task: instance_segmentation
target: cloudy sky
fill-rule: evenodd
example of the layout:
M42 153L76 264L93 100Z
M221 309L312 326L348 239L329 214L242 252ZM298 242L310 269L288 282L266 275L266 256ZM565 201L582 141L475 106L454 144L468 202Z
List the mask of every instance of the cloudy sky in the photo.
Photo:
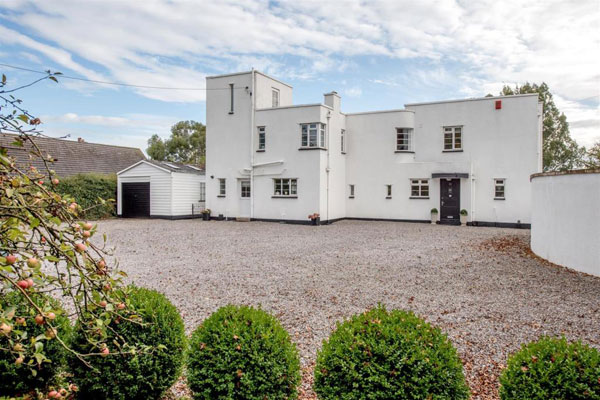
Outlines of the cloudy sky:
M321 102L323 93L336 89L341 95L345 112L398 108L410 102L484 96L488 93L497 94L504 84L546 81L554 94L556 103L567 116L573 137L584 146L600 139L600 0L470 1L466 0L326 1L277 1L230 0L222 1L113 0L91 1L80 0L26 1L1 0L0 5L0 63L40 70L60 71L69 76L137 85L183 88L194 90L161 90L120 87L64 79L57 85L49 81L20 92L30 111L42 117L46 133L53 136L69 135L95 142L129 145L145 149L148 137L155 133L167 138L171 124L186 118L205 122L205 76L247 70L255 68L293 85L295 104ZM0 71L8 76L11 87L37 78L37 74L0 66Z

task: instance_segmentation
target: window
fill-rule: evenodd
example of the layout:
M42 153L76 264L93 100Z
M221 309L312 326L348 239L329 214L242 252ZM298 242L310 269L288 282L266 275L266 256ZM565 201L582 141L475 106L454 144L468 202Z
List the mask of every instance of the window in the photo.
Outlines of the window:
M494 187L494 191L495 195L494 198L498 200L504 200L505 198L505 179L497 179L499 178L493 180L495 184Z
M251 188L250 181L248 180L242 180L240 184L241 184L241 198L250 198L251 196Z
M325 148L325 124L317 123L313 123L311 124L301 124L301 131L302 132L301 139L301 147L307 148L308 147L318 147Z
M389 184L387 185L386 186L386 194L387 192L386 198L389 199L392 197L392 186L393 185Z
M413 151L412 144L412 138L413 128L396 128L397 133L396 142L396 151L398 152L409 151Z
M258 150L265 150L266 142L266 138L265 127L258 127Z
M219 181L219 197L225 197L226 195L226 179L222 178L220 178Z
M428 179L411 179L411 198L429 198L429 183Z
M343 129L342 128L340 137L341 141L341 153L344 154L346 153L346 131Z
M452 127L444 127L444 151L451 151L462 150L462 126L456 126Z
M283 197L297 197L297 179L282 178L284 179L277 178L273 180L274 182L274 196Z
M232 114L234 113L234 84L232 83L229 84L230 90L230 109L229 113Z
M278 89L273 88L272 91L272 107L275 108L275 107L279 107L279 97L280 93Z
M206 193L205 182L200 182L200 189L199 202L205 202L206 200Z
M349 198L354 198L355 196L355 186L354 184L350 184L349 187Z

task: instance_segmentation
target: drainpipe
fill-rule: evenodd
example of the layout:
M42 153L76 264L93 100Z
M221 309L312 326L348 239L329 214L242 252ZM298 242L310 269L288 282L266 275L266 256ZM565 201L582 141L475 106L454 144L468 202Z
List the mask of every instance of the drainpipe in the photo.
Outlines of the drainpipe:
M252 67L251 86L250 92L251 100L251 117L250 136L251 140L250 153L250 159L251 163L250 168L250 183L251 187L250 196L250 220L252 220L254 216L254 195L255 191L254 182L254 164L255 158L254 143L255 108L255 71Z
M475 221L475 193L476 179L473 173L473 164L471 161L470 166L471 187L471 194L470 192L471 198L471 222Z
M326 172L327 176L326 189L326 211L327 221L329 221L329 188L330 166L330 128L331 110L328 110L327 115L326 136L327 134L327 157Z

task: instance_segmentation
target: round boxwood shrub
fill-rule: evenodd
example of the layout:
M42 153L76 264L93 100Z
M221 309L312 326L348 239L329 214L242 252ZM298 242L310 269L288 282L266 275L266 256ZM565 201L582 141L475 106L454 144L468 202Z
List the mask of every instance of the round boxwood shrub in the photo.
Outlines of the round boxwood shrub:
M21 335L22 339L19 344L25 348L32 346L32 339L40 337L38 341L43 347L43 353L47 359L39 365L33 357L24 356L24 362L18 366L15 362L18 354L5 350L15 346L17 342L9 343L8 337L0 334L0 394L9 395L25 394L37 389L42 389L52 382L57 374L61 371L65 364L67 351L54 337L47 335L49 325L38 325L33 321L37 313L28 305L27 301L21 292L14 291L4 292L0 291L0 308L3 312L13 308L15 312L14 322L18 318L25 318L25 325L14 324L12 332ZM72 329L70 322L57 300L49 296L31 293L30 297L42 310L51 308L57 317L51 323L59 334L61 339L68 342ZM32 354L30 350L22 354Z
M585 345L580 342L568 343L564 337L560 339L547 337L543 337L537 341L522 345L521 350L511 356L507 363L507 367L500 376L500 396L502 400L523 399L540 400L545 399L600 400L600 351Z
M188 357L188 384L196 399L292 399L297 397L297 388L300 378L298 353L288 334L276 319L262 310L244 306L239 307L230 305L221 308L213 314L192 334Z
M166 390L171 387L181 373L186 341L183 321L176 307L162 294L156 291L143 288L131 288L128 303L142 319L143 325L122 320L118 324L114 319L109 325L115 333L122 336L128 343L140 346L151 346L153 350L136 354L119 354L116 350L106 357L94 356L86 359L93 366L93 370L74 357L70 363L75 382L79 385L81 398L90 399L130 400L135 399L159 399ZM73 348L83 354L95 353L99 351L92 347L83 335L78 321L73 338Z
M318 354L316 362L314 388L320 400L341 399L443 399L447 400L468 399L470 395L463 373L461 362L455 349L443 333L410 312L395 310L389 312L381 305L376 308L352 318L338 325Z

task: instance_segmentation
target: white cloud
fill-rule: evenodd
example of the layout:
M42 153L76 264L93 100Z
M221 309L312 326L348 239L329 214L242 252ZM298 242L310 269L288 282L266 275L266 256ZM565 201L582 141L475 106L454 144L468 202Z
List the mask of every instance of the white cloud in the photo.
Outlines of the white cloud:
M352 87L344 90L344 93L346 96L356 98L361 96L362 94L362 89L359 87Z

